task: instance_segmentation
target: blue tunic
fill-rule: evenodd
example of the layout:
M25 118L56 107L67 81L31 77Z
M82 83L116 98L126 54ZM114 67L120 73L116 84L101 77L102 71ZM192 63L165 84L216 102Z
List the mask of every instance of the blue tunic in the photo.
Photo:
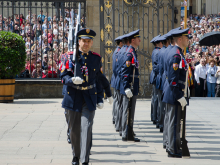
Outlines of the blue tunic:
M111 87L114 88L115 88L115 81L117 74L115 71L116 67L116 62L117 64L116 58L117 60L116 55L117 53L118 55L118 51L119 52L121 48L118 46L117 47L114 52L112 56L112 67L113 71L111 79Z
M177 46L174 46L170 51L167 57L167 76L168 84L166 88L165 88L163 92L162 97L163 102L168 103L174 105L180 105L180 104L177 100L183 97L184 95L185 83L186 79L186 75L187 65L185 61L184 63L185 59L181 48ZM185 67L183 67L183 63L185 64ZM182 65L182 69L181 67Z
M131 88L131 84L133 83L133 95L138 95L139 91L139 72L138 67L139 69L139 63L137 57L136 51L134 47L130 45L128 48L126 53L123 59L124 59L123 63L122 64L120 75L121 78L123 83L123 90L124 92L127 88Z
M160 47L155 47L152 53L152 58L151 56L152 60L152 70L150 76L150 84L156 84L156 78L159 71L159 67L157 58L158 54L159 50L160 52Z
M74 78L74 63L72 60L72 56L71 54L68 60L67 60L65 64L65 68L62 69L61 74L61 80L63 84L67 86L62 103L62 107L71 110L79 112L81 112L82 108L83 101L84 99L87 105L87 106L90 111L96 110L96 104L104 101L102 100L103 96L103 92L102 88L98 82L97 84L98 76L102 76L101 57L101 56L94 52L90 52L86 54L79 51L80 57L80 58L79 62L81 66L81 70L84 66L84 70L82 70L83 77L84 82L83 83L79 85L73 84L72 79L73 76ZM85 88L90 86L94 86L93 88L86 90L81 90L76 88L76 87ZM86 76L87 74L88 72L88 76Z
M159 73L157 74L156 81L156 89L163 90L161 89L162 87L162 75L164 71L163 68L163 56L165 56L165 53L164 55L166 48L164 45L160 50L158 54L158 59L159 69Z

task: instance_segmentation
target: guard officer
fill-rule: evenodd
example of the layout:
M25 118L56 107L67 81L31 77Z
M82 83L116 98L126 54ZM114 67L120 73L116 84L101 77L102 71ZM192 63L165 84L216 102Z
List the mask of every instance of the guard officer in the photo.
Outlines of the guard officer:
M119 60L120 57L123 56L127 49L129 44L128 45L128 40L127 35L125 35L121 36L121 37L123 45L119 51L115 56L114 60L115 64L113 68L113 71L115 75L115 82L116 96L117 100L116 105L116 111L115 124L116 132L119 132L120 137L122 133L121 121L122 111L122 96L120 92L120 87L121 81L119 73L121 62Z
M69 121L68 113L68 109L65 109L64 113L65 115L66 120L68 128L67 129L67 142L70 144L71 143L69 131L69 123L68 119ZM61 71L62 68L65 62L68 58L68 54L66 53L65 53L61 55L61 65L59 70ZM64 97L65 93L67 86L63 84L62 94Z
M151 106L151 115L150 113L151 117L151 121L153 121L153 107L154 103L155 91L155 83L154 85L155 81L155 76L153 68L150 75L150 81L149 79L150 85L151 83L153 87L152 91ZM153 56L155 52L155 51L159 51L156 49L156 43L154 41L158 36L155 37L149 42L153 44L155 48L154 49L152 52L152 66L153 64ZM160 34L159 36L161 36Z
M74 77L74 67L75 63L71 60L73 55L69 52L69 60L66 61L65 68L62 69L61 74L61 79L63 84L67 85L67 86L62 104L62 108L68 109L70 136L73 156L72 165L78 165L80 158L82 165L87 165L89 162L89 155L91 147L93 118L94 118L96 107L103 108L103 93L102 88L99 83L96 83L97 79L102 73L101 60L101 56L95 52L91 52L90 49L93 43L93 38L97 35L94 31L90 29L81 29L77 34L79 41L79 61L83 78L78 77Z
M137 30L132 32L128 34L130 46L128 48L125 55L123 56L123 60L120 74L120 78L122 79L123 94L121 95L123 96L122 107L123 112L122 113L122 141L127 141L127 128L128 122L132 123L131 124L132 129L133 131L133 126L135 110L137 96L139 92L139 65L138 58L136 52L141 40L140 41L139 29ZM127 121L127 120L129 101L130 97L132 105L131 109L131 121ZM138 142L140 140L134 137L134 141ZM133 93L131 90L131 85L133 85Z
M115 124L117 111L117 106L116 108L117 103L116 102L118 101L115 87L115 72L113 72L111 80L111 86L114 90L113 97L114 99L113 104L113 108L112 112L113 118L112 117L113 124ZM114 52L112 58L112 68L115 68L117 62L116 61L115 55L116 57L116 55L120 50L123 45L122 41L121 36L120 36L116 38L115 41L117 45L117 47Z
M160 132L163 132L164 112L165 114L165 103L162 103L161 97L162 97L163 86L162 81L162 77L164 69L163 68L163 57L167 54L164 54L168 45L170 44L169 37L170 37L169 33L167 33L159 38L159 40L161 40L163 44L163 46L160 50L158 54L159 71L159 72L156 79L156 89L158 89L158 102L157 119L158 119L157 122L156 128L160 128Z
M189 29L185 29L181 30L176 30L173 32L173 36L175 44L175 45L170 51L167 57L167 78L168 84L166 88L165 87L164 92L162 96L163 102L167 103L168 123L168 149L168 157L175 157L180 158L182 157L182 153L180 147L181 147L180 132L180 123L182 107L186 106L187 105L187 101L184 96L184 92L186 79L186 72L188 68L186 61L183 54L183 49L188 46L188 40L189 42L188 33Z
M152 71L150 77L150 84L154 85L153 86L153 90L152 99L151 101L153 106L151 106L151 119L153 122L153 124L156 124L157 118L157 114L158 98L158 89L156 89L156 78L159 71L158 57L156 56L158 56L158 52L159 52L162 46L162 42L158 40L157 39L162 35L159 35L157 36L151 41L154 45L155 47L152 53Z
M164 71L162 76L162 80L163 92L163 94L168 84L168 82L166 78L167 76L167 57L170 51L175 45L173 38L172 32L177 31L175 30L179 30L181 29L179 26L178 28L170 30L168 33L169 34L170 42L171 43L166 49L163 56L162 55L162 60ZM163 148L166 149L167 149L168 145L167 134L168 134L167 132L168 128L167 125L168 121L167 104L163 102L161 103L165 104L165 112L164 117L163 134Z

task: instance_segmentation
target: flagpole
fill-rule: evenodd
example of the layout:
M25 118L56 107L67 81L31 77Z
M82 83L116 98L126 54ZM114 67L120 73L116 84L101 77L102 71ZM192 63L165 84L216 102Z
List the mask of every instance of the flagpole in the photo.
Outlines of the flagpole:
M187 27L187 0L185 0L184 5L185 12L184 13L184 29L188 28ZM186 46L184 49L184 55L186 55Z

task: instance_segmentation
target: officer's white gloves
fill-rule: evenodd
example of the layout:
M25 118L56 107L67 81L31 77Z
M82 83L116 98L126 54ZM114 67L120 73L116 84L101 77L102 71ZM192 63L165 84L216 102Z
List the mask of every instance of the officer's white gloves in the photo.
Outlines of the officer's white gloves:
M128 98L131 98L133 95L130 89L128 87L125 91L126 94Z
M183 97L178 100L176 101L180 102L181 106L184 107L186 106L187 102L185 98L186 97Z
M74 84L78 85L83 83L83 80L79 77L72 77L72 80Z
M113 98L112 97L108 97L107 100L108 103L111 104L113 103Z
M104 107L104 103L98 103L97 106L97 108L102 109Z

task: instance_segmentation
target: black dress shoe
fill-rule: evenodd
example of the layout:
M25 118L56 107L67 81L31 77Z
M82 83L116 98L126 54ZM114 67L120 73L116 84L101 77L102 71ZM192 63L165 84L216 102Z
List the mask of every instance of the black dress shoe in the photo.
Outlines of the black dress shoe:
M153 124L156 124L156 121L153 121Z
M116 130L116 132L119 132L119 130Z
M140 139L136 138L134 138L134 142L140 142Z
M160 132L163 132L163 127L161 127L160 130Z
M156 128L159 128L159 123L157 123L156 126Z
M171 152L172 151L168 151L168 157L178 158L182 158L182 154L180 153L176 154Z
M119 135L122 136L122 133L120 131Z
M163 145L163 149L166 149L166 145Z
M122 141L127 141L127 138L126 137L122 137Z
M113 121L113 124L115 124L115 121Z
M72 165L79 165L79 159L76 157L74 157L72 161Z
M82 165L88 165L88 163L82 163Z

